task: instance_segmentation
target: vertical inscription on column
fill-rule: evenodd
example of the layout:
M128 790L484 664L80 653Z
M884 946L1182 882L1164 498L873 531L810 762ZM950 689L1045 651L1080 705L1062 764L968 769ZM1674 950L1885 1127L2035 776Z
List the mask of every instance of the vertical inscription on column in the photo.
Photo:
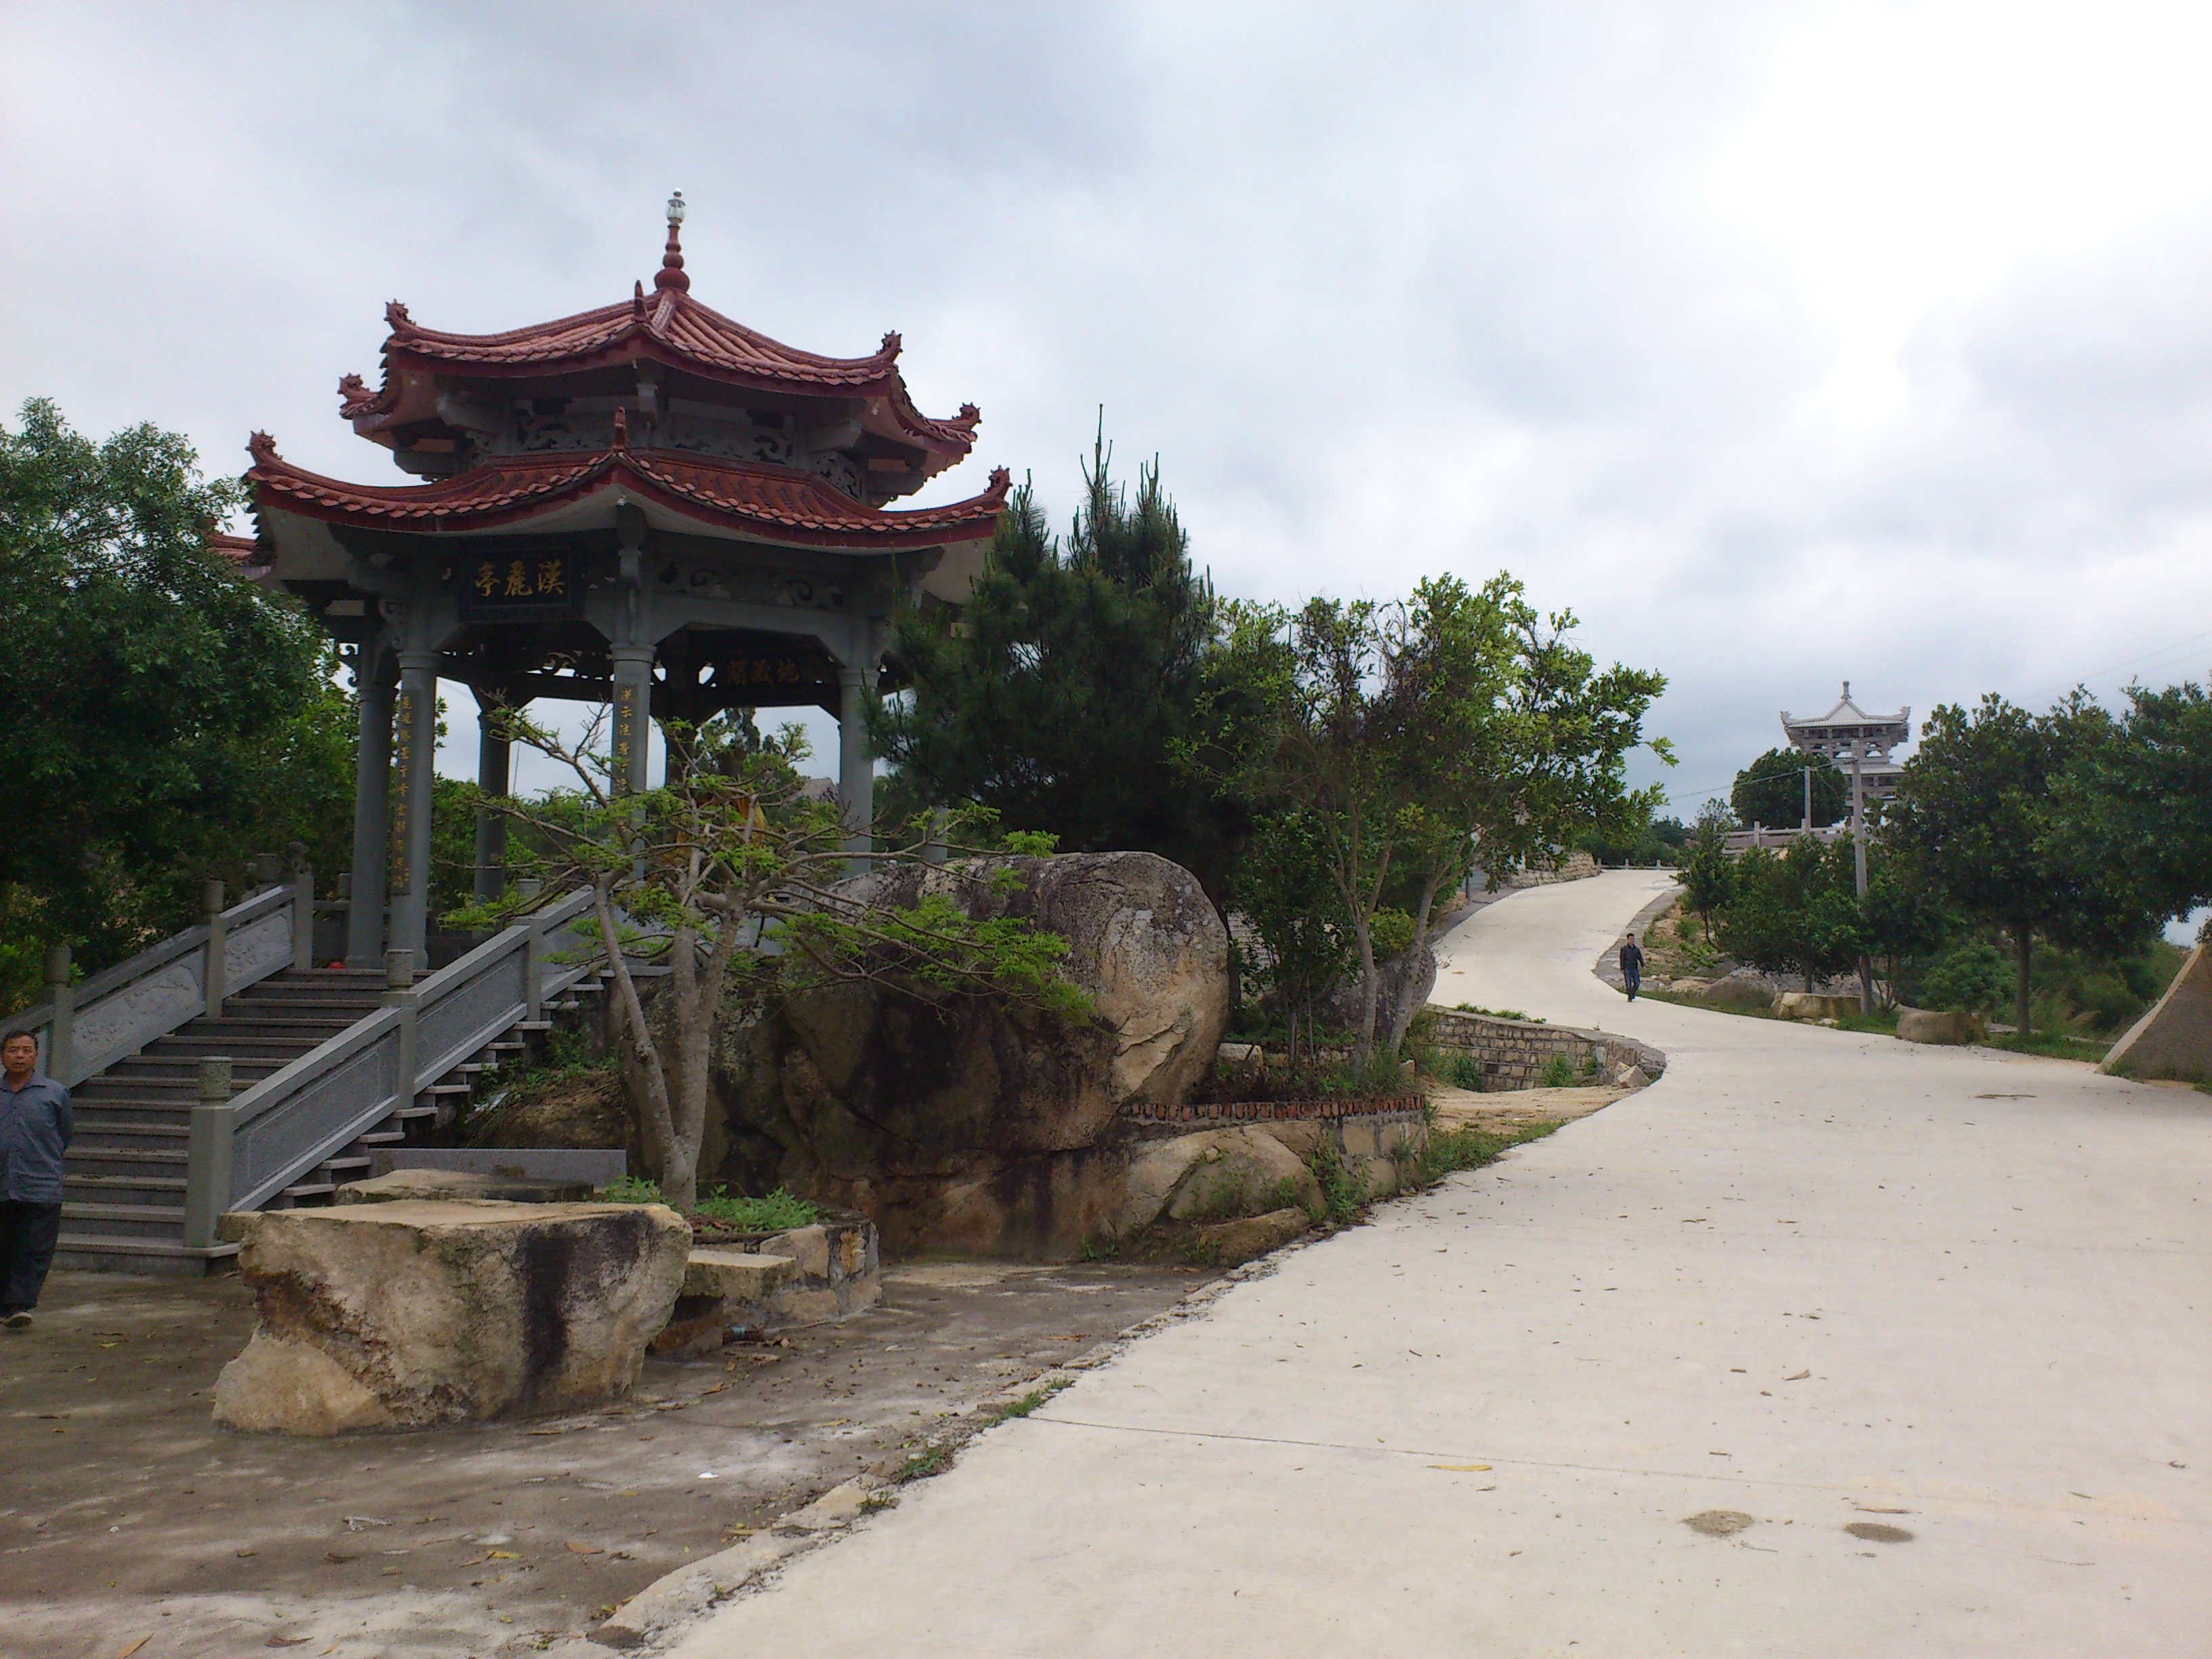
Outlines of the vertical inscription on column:
M411 751L414 735L414 694L403 689L397 698L395 730L392 746L394 775L391 789L389 846L391 868L390 891L394 897L409 895L410 863L407 854L410 818L414 804L411 798Z
M630 775L630 759L635 736L635 687L623 682L614 687L612 755L614 772L611 787L618 793L628 790Z

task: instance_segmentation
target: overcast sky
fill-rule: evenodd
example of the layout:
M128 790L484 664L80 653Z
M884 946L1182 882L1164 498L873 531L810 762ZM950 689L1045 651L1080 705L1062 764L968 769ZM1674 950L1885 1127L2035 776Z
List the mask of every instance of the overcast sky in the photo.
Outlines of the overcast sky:
M1546 607L1572 606L1594 650L1670 676L1650 730L1675 739L1681 814L1778 736L1777 710L1825 710L1846 677L1864 704L1915 711L1994 690L2039 706L2072 684L2203 678L2212 652L2211 13L2183 6L111 6L9 3L0 23L0 404L46 394L93 434L143 419L190 433L210 469L240 470L248 431L265 427L295 463L368 482L401 477L336 416L338 375L375 373L387 298L434 328L501 330L619 299L657 266L664 198L681 187L694 296L798 346L854 356L901 329L908 382L925 410L983 409L977 455L922 500L969 495L1006 463L1065 515L1100 404L1123 466L1158 453L1200 559L1227 593L1291 600L1314 591L1393 596L1425 573L1513 571Z

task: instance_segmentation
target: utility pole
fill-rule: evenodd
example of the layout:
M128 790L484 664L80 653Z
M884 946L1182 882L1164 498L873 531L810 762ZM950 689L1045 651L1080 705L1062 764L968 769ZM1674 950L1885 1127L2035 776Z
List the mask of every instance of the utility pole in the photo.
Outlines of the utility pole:
M1855 884L1856 895L1863 902L1868 889L1868 866L1864 835L1862 761L1864 745L1861 740L1854 739L1850 746L1851 776L1850 822L1854 846ZM1863 1015L1874 1012L1869 959L1862 952L1858 961L1861 1011Z

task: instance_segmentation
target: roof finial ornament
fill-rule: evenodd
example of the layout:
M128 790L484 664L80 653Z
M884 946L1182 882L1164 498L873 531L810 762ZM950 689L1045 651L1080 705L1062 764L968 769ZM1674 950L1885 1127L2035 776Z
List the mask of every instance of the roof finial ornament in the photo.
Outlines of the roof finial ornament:
M654 285L656 290L674 289L680 292L688 291L689 279L684 271L679 238L679 228L685 215L686 209L681 191L672 193L666 205L668 231L662 268L656 275Z
M1850 698L1850 683L1846 679L1842 682L1842 694L1844 701L1849 702Z

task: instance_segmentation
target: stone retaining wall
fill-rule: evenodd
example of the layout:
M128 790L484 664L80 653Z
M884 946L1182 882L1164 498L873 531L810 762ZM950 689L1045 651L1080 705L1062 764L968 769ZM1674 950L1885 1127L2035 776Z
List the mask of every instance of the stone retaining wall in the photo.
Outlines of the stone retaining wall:
M1204 1103L1124 1115L1143 1143L1217 1130L1248 1127L1273 1138L1302 1160L1310 1159L1326 1141L1347 1164L1361 1170L1372 1194L1379 1197L1400 1189L1396 1166L1419 1156L1427 1139L1427 1110L1423 1096L1409 1094L1387 1097L1277 1102Z
M1623 1069L1634 1065L1654 1080L1664 1072L1666 1059L1663 1052L1631 1038L1614 1034L1451 1011L1437 1011L1429 1040L1443 1053L1470 1055L1480 1063L1485 1091L1510 1091L1537 1087L1547 1064L1556 1056L1565 1055L1580 1073L1595 1054L1599 1077L1610 1084Z
M1526 867L1501 874L1499 890L1507 891L1595 877L1600 873L1600 867L1592 855L1586 852L1577 852L1571 854L1555 867Z
M1224 1102L1190 1103L1174 1107L1147 1106L1124 1113L1124 1116L1142 1124L1171 1124L1191 1129L1226 1127L1234 1123L1279 1120L1332 1120L1346 1118L1378 1118L1407 1115L1418 1118L1423 1115L1423 1097L1410 1093L1403 1096L1356 1099L1342 1098L1281 1102Z

